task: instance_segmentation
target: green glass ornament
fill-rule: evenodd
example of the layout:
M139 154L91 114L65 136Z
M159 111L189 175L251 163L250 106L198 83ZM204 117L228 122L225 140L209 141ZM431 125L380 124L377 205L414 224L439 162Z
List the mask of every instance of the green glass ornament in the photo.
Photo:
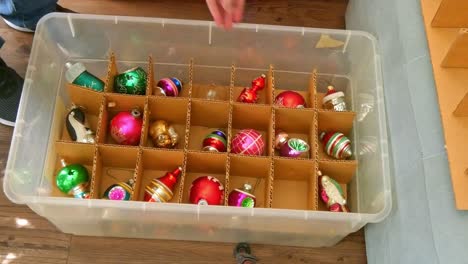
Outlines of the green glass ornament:
M114 91L118 93L130 94L139 95L143 95L146 93L147 73L140 67L135 67L124 72L116 76L114 80Z
M88 72L85 67L82 63L77 63L73 64L68 61L65 65L68 70L65 75L68 82L72 83L76 85L85 87L96 91L103 92L105 83L97 77Z
M67 165L63 159L62 162L62 167L57 174L56 179L56 184L59 190L65 194L72 195L76 198L85 199L89 198L89 191L88 189L89 177L87 169L81 164L75 164Z

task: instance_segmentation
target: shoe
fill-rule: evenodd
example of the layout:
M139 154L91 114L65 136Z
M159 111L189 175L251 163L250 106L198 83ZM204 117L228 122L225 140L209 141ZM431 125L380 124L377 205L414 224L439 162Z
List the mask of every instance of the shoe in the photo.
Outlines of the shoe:
M5 64L0 57L0 123L4 125L10 126L14 127L15 123L18 109L21 97L22 89L24 81L13 69L5 65Z
M21 22L15 21L19 18L15 18L11 20L8 20L8 16L7 18L3 17L4 22L10 27L18 31L24 32L31 33L35 32L35 27L37 22L41 17L30 19L29 24L31 24L29 27L24 21L22 25L18 24ZM63 7L57 4L56 7L56 12L65 13L77 13L69 9ZM23 21L25 20L20 20Z

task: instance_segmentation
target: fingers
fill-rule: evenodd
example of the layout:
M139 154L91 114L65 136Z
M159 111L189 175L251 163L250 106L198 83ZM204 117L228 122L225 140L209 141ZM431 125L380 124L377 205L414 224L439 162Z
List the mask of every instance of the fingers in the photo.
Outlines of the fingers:
M217 0L206 0L206 2L210 12L211 13L216 24L220 27L224 27L225 18L224 17L224 9L221 9L219 4Z
M233 21L236 23L238 23L242 21L244 10L245 0L237 0L235 5L233 7Z
M206 0L207 5L217 25L226 29L232 28L233 23L241 22L244 10L245 0Z

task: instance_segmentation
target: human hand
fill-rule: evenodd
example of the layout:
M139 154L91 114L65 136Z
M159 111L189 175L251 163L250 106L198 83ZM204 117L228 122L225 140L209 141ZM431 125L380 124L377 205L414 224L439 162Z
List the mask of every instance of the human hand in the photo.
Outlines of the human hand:
M244 8L245 0L206 0L207 5L216 23L219 27L223 27L226 29L230 29L233 23L237 23L242 20Z

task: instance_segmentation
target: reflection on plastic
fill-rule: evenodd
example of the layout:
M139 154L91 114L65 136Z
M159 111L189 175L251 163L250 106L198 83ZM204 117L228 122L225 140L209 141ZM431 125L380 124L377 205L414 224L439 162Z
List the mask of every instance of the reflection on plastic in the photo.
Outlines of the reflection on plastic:
M370 136L368 136L361 139L359 145L359 155L363 156L375 153L377 150L377 141L376 137Z
M361 93L358 97L359 108L357 118L358 122L360 122L364 121L368 114L372 112L373 112L375 100L373 95L365 93Z

